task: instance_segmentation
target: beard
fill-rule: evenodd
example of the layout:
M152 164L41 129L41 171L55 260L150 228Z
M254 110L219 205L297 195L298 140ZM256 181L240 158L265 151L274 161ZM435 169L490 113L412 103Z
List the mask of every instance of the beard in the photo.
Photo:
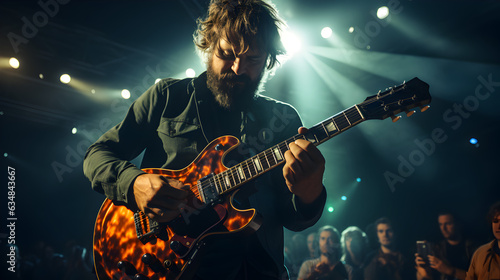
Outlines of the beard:
M218 105L225 109L232 111L235 110L244 111L253 101L257 93L264 71L262 71L259 77L254 82L247 74L237 75L231 70L225 73L219 74L213 70L212 61L209 59L207 70L207 87L212 93Z

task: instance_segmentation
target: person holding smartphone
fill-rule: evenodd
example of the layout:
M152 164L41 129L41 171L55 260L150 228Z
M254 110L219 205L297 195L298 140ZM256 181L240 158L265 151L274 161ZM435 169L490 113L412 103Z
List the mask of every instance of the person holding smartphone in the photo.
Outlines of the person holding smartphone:
M467 269L469 265L472 255L477 247L474 241L464 238L461 228L461 224L457 221L456 216L450 212L442 212L438 214L438 223L443 239L435 244L428 244L429 254L422 256L418 251L415 255L415 262L417 266L417 280L432 279L450 280L457 279L465 279Z

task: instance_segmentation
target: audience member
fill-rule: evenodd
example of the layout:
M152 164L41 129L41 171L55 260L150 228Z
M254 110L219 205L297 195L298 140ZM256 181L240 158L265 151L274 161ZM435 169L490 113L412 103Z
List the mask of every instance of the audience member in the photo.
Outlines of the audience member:
M500 279L500 201L499 201L492 205L488 213L488 219L491 224L494 237L494 240L481 246L474 254L470 265L466 275L466 280L487 280Z
M363 280L363 267L365 258L368 251L368 238L365 232L355 226L350 226L342 232L341 242L343 253L341 260L344 264L350 265L353 269L353 280Z
M305 261L302 265L298 277L299 280L312 279L324 279L343 280L347 279L352 280L352 269L349 265L345 265L340 261L341 255L340 235L337 229L331 226L325 226L320 229L318 233L320 257L310 260Z
M370 253L367 258L367 264L364 270L364 274L365 280L400 280L415 279L410 275L412 274L407 261L401 252L396 248L395 235L392 223L389 219L384 217L379 219L375 222L375 227L378 240L380 247L376 250Z
M306 238L308 251L309 252L308 259L313 259L318 257L319 255L318 249L319 251L318 245L317 234L314 232L307 235L307 240Z
M423 257L415 253L415 262L417 266L417 280L430 279L450 280L457 279L461 280L465 279L467 269L475 249L477 247L472 240L464 238L462 229L462 225L454 214L450 212L441 212L438 216L438 223L443 239L439 242L435 244L430 244L433 254L427 256L429 263L425 262Z

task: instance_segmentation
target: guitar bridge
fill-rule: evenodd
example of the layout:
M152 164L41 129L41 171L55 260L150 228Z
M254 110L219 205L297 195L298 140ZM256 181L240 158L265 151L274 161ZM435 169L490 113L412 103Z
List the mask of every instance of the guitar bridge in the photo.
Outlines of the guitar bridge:
M137 237L144 245L155 240L159 237L162 236L161 232L162 226L157 222L149 218L146 214L141 211L137 211L139 212L134 213L134 219Z

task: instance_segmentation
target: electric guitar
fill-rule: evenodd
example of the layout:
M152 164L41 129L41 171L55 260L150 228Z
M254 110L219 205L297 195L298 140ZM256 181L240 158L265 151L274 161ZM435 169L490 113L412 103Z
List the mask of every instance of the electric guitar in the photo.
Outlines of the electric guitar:
M211 141L190 165L181 170L143 169L148 173L157 174L180 181L190 186L191 201L181 209L181 215L169 223L158 223L139 211L135 213L123 206L116 206L108 198L104 201L96 219L93 244L95 268L99 280L124 279L156 279L160 280L181 279L189 279L195 271L197 260L205 245L212 238L232 234L256 231L260 225L258 216L255 209L236 210L231 201L239 186L285 162L284 154L288 149L288 144L298 139L306 139L316 146L366 120L392 118L395 122L401 117L396 115L404 111L410 116L413 108L420 107L422 112L426 110L431 100L429 85L415 77L414 79L369 97L364 102L355 105L310 128L306 134L298 134L230 168L226 167L222 162L227 153L239 146L239 140L232 136L223 136Z

